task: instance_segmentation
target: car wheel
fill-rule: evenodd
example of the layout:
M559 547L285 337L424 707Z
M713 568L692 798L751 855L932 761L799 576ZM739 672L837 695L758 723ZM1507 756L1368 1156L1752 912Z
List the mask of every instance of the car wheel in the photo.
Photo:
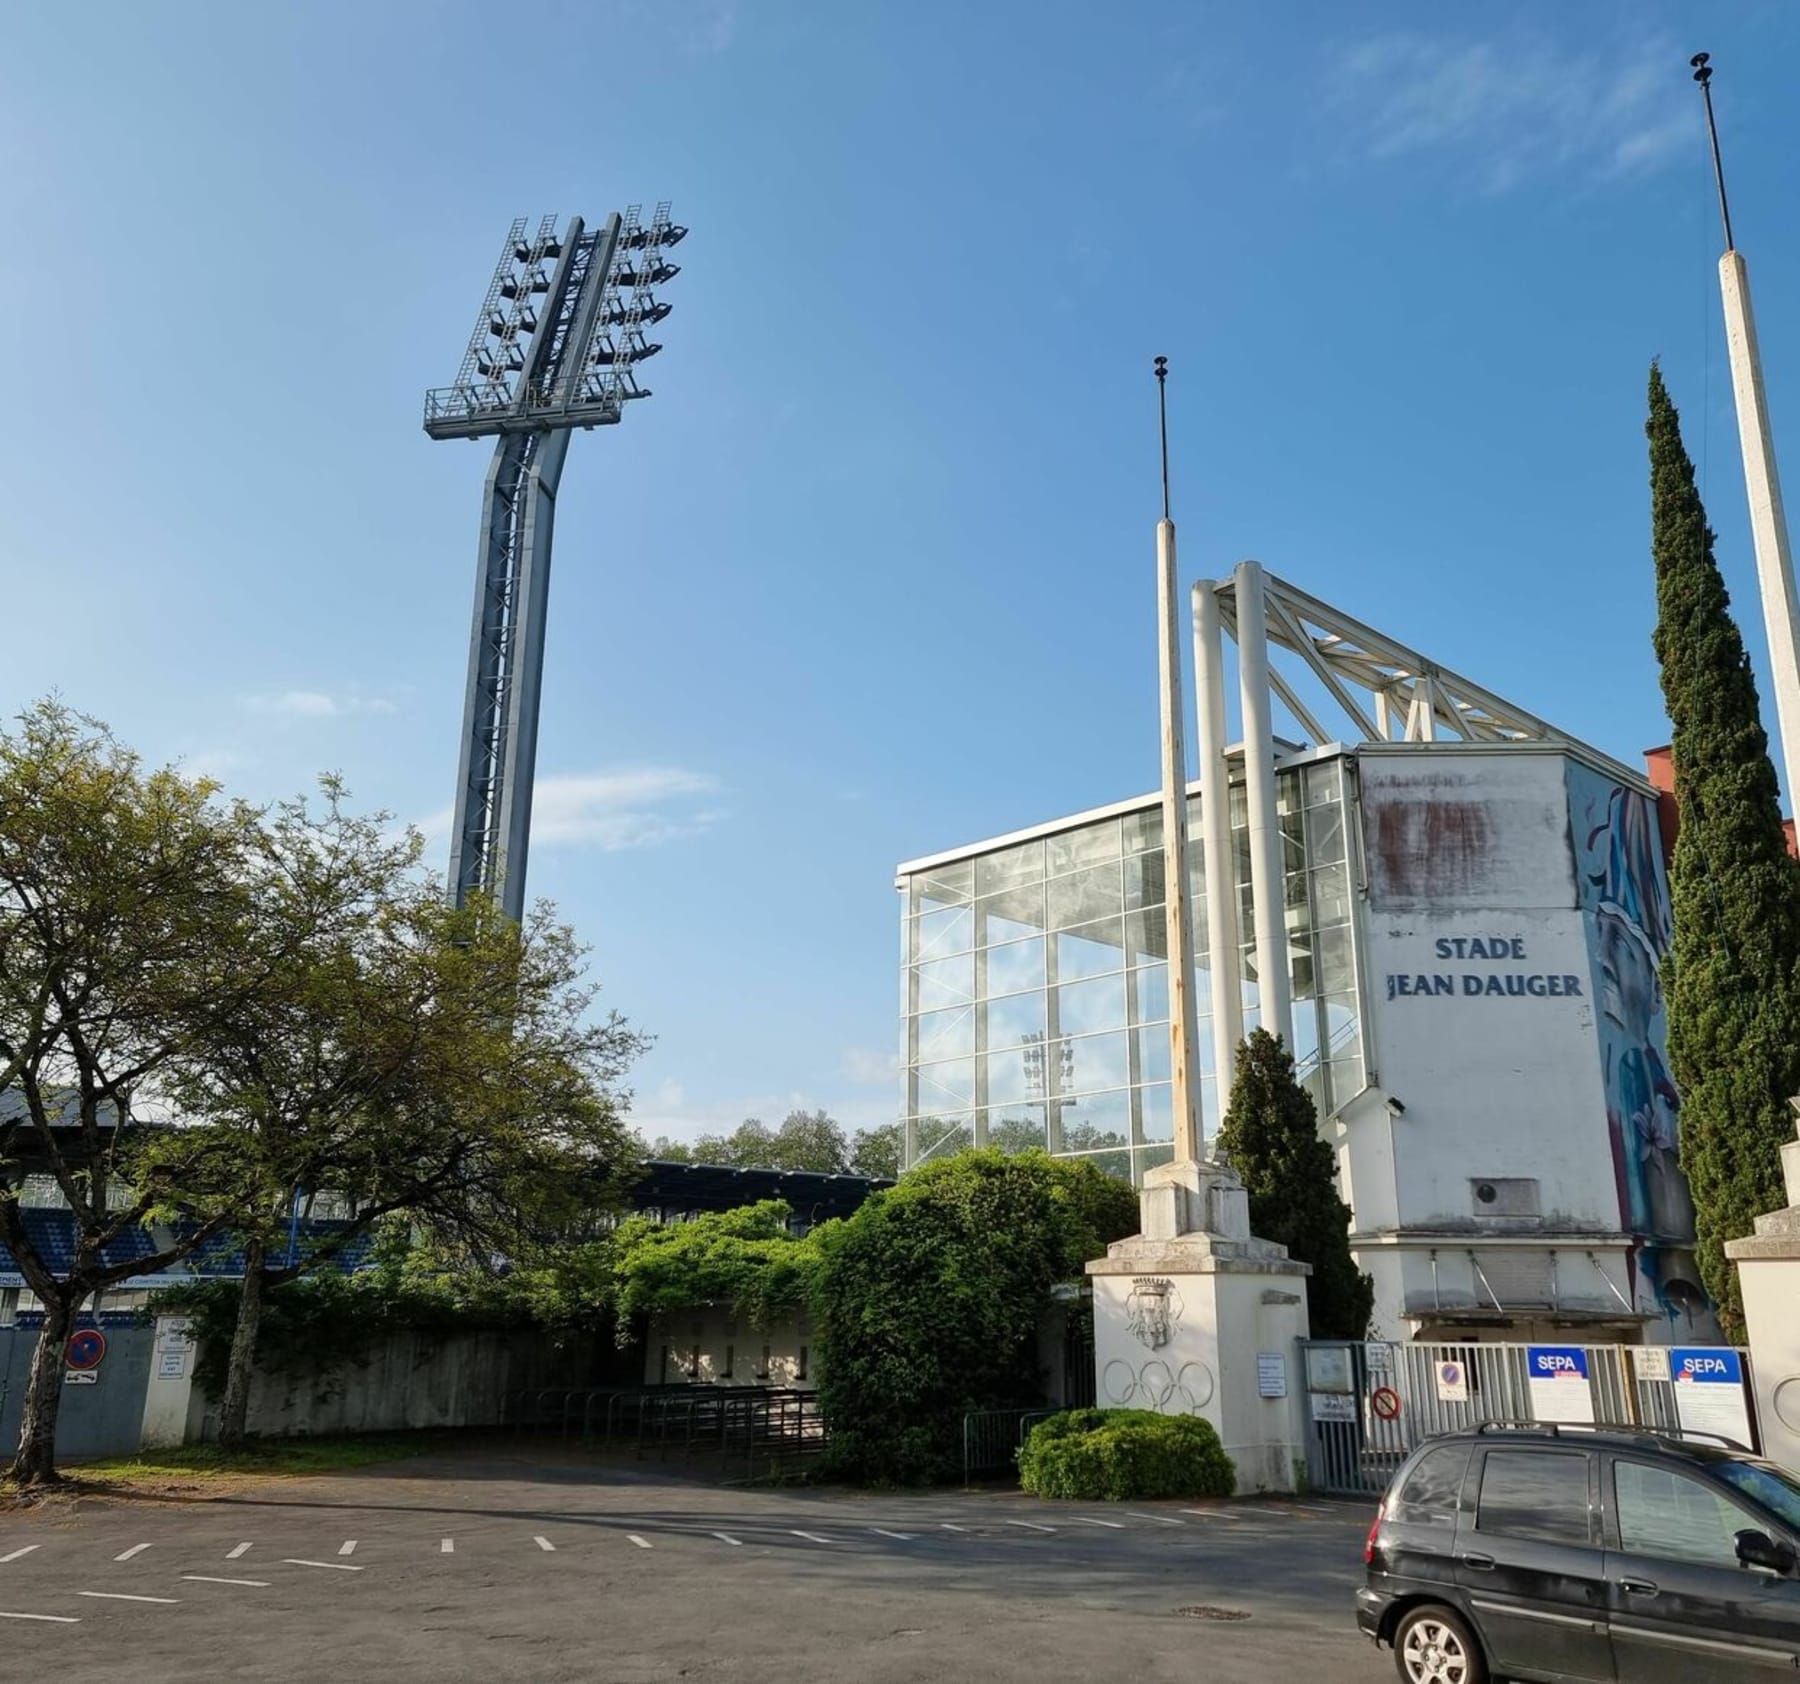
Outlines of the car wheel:
M1488 1674L1480 1646L1466 1623L1456 1614L1442 1605L1424 1605L1408 1610L1394 1631L1393 1648L1399 1677L1408 1684L1486 1684Z

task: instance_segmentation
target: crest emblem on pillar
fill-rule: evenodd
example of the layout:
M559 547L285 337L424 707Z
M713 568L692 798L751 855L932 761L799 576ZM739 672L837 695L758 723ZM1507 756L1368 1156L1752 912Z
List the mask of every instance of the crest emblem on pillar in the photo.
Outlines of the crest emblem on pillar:
M1170 1342L1180 1311L1180 1301L1171 1281L1165 1278L1136 1277L1126 1301L1126 1325L1131 1334L1150 1350L1158 1349Z

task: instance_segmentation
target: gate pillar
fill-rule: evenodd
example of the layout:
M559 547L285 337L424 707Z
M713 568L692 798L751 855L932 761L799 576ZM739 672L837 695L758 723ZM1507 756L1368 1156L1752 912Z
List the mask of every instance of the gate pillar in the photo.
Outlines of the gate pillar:
M1293 1491L1305 1463L1304 1376L1294 1371L1296 1341L1308 1333L1306 1282L1311 1266L1290 1259L1285 1247L1251 1236L1244 1185L1227 1163L1188 1160L1149 1171L1141 1197L1142 1233L1109 1246L1106 1257L1087 1263L1094 1290L1096 1392L1099 1405L1203 1416L1213 1424L1236 1466L1239 1491Z
M1725 1243L1724 1251L1738 1271L1755 1383L1757 1413L1764 1454L1793 1472L1800 1472L1800 1141L1800 1137L1781 1148L1788 1207L1756 1218L1754 1235Z

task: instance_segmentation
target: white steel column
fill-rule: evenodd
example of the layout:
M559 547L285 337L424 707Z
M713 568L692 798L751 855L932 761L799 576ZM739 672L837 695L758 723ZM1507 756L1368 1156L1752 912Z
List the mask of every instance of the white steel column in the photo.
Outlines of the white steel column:
M1236 1050L1243 1034L1237 886L1230 825L1230 798L1223 665L1223 641L1215 581L1199 581L1192 589L1192 610L1204 879L1206 892L1214 1065L1221 1116L1234 1074Z
M1277 815L1264 576L1259 563L1246 560L1235 569L1235 598L1255 935L1261 1026L1292 1046L1289 961L1285 929L1285 889L1282 844Z
M1721 256L1719 270L1750 517L1775 698L1783 768L1789 802L1800 802L1800 616L1786 522L1773 446L1746 266L1735 248Z
M1174 523L1165 516L1157 525L1159 655L1166 922L1169 984L1174 1162L1198 1162L1201 1137L1197 1105L1199 1089L1193 1025L1194 961L1192 931L1187 909L1187 783L1181 688L1181 660L1176 572L1176 533Z

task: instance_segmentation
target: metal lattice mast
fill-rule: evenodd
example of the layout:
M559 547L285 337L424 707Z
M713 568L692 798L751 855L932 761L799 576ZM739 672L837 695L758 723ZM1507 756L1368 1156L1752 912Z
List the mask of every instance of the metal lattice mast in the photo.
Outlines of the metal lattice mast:
M484 495L462 740L452 827L449 891L458 906L473 892L489 894L515 921L523 916L556 496L571 430L618 423L626 401L651 395L636 381L635 366L660 350L642 332L670 312L650 291L679 272L662 254L687 232L671 222L666 201L646 225L637 206L590 231L575 217L560 236L549 216L529 238L524 218L513 223L454 384L427 392L424 427L433 438L498 437Z

